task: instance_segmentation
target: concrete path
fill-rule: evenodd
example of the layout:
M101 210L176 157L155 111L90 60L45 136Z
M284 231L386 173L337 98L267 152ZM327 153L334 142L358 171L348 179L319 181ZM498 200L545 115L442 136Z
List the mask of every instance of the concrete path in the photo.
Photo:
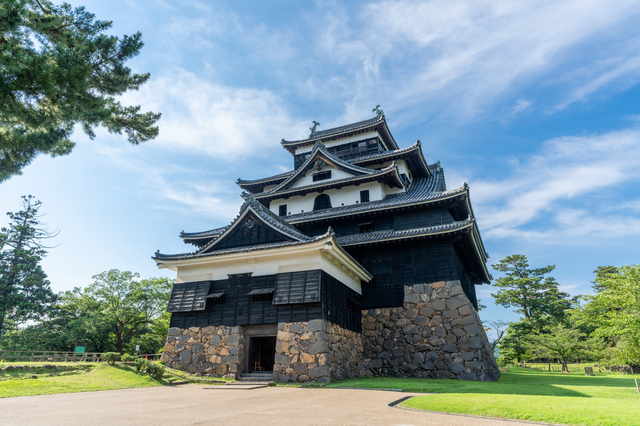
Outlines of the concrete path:
M262 426L313 425L394 425L487 426L492 425L505 426L532 425L526 423L420 412L390 407L386 405L407 395L415 394L397 392L342 389L308 389L277 387L254 389L218 389L200 385L182 385L171 387L162 387L6 398L0 399L0 425L6 426L21 425L62 425L66 426L137 425L258 425Z

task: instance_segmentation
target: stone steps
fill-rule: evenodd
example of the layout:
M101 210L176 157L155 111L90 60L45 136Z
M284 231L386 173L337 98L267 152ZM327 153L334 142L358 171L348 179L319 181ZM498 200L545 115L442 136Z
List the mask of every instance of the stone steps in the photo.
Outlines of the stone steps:
M245 373L241 374L238 380L245 382L271 382L273 379L273 372L254 372L250 373Z

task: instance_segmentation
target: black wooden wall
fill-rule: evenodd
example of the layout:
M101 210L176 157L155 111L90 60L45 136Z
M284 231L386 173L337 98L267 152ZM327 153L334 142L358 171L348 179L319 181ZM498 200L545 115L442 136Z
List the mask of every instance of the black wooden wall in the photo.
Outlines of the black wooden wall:
M362 306L362 296L350 288L346 286L329 274L322 272L322 299L323 319L340 327L357 332L361 332L362 320L361 312Z
M230 275L228 279L210 282L210 293L225 292L224 303L216 304L209 301L205 309L197 312L173 312L171 320L171 327L187 328L191 327L272 324L282 322L303 322L315 319L324 319L342 327L360 332L360 312L361 300L360 295L331 276L318 270L253 277L251 274ZM252 290L262 288L274 288L274 301L254 301L248 293ZM181 289L184 284L175 284L174 288Z
M333 221L323 222L319 224L297 225L302 232L310 236L315 236L325 234L329 226L333 228L337 236L351 235L360 233L360 224L372 222L374 228L373 232L385 230L403 230L436 226L451 223L454 221L448 210L444 208L440 208L432 210L426 210L394 215L386 214L378 214L370 216L357 218L338 218Z
M441 281L460 280L471 302L475 302L475 287L463 272L461 264L456 254L452 243L431 244L424 241L391 242L375 246L361 247L347 247L348 252L374 276L370 283L363 283L363 305L365 309L402 306L404 299L404 286Z

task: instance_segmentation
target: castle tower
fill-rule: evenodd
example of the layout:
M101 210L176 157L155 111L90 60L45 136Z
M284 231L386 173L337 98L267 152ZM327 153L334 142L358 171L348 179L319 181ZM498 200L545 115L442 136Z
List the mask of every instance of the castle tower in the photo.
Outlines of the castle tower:
M197 246L196 252L177 255L155 254L157 265L178 272L167 311L173 314L162 360L168 365L202 375L234 377L252 371L272 371L274 379L282 381L328 381L361 376L388 376L496 381L500 374L477 312L475 286L489 282L485 251L471 206L468 185L447 191L441 163L426 165L420 142L400 150L390 132L381 109L373 119L318 132L315 123L308 139L281 142L294 158L293 171L255 180L238 180L245 200L239 214L229 226L202 232L180 234L185 242Z

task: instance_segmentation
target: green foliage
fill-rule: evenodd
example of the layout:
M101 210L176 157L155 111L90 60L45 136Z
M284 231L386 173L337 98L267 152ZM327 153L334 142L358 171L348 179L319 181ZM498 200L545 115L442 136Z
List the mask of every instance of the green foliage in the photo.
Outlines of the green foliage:
M150 376L156 380L161 380L164 374L165 370L165 366L160 362L156 362L146 361L145 372Z
M99 21L83 7L73 8L70 4L54 5L50 0L0 0L0 66L2 70L2 82L0 86L0 182L18 173L39 154L44 153L54 156L69 154L75 145L70 139L75 124L80 124L87 135L95 137L94 128L104 126L110 133L125 134L132 145L157 137L158 128L154 126L161 115L152 112L140 113L140 106L123 106L115 98L130 90L138 90L149 78L149 74L134 74L124 63L138 54L143 46L140 33L120 38L107 34L113 23L109 21Z
M608 267L600 268L596 271L596 279L594 285L595 295L586 297L587 302L582 308L575 310L575 318L583 324L595 327L595 335L608 339L616 349L610 353L611 361L624 364L640 364L640 265L631 265L618 268Z
M123 354L121 358L122 362L126 363L133 362L137 359L137 357L126 353L124 354Z
M22 210L14 213L8 212L10 220L9 226L0 229L0 336L5 332L5 320L16 322L39 318L47 312L49 306L55 299L46 276L39 263L46 254L45 248L42 244L42 240L50 238L51 234L41 228L40 217L38 213L41 203L30 196L22 196Z
M522 314L526 319L538 327L543 325L545 318L557 321L563 319L566 310L571 307L568 294L559 291L558 284L553 277L544 277L554 270L555 266L549 265L542 268L530 269L526 256L517 254L507 257L491 267L506 275L497 279L493 285L501 289L493 295L496 304L506 307L515 307L517 312Z
M109 365L114 365L116 361L120 360L120 354L116 352L107 352L102 354L102 357L106 360Z
M560 359L562 363L562 371L567 371L567 364L570 360L575 359L584 358L593 359L594 354L601 344L599 341L588 338L585 333L576 328L570 328L561 323L549 327L548 332L542 333L535 333L528 336L528 340L531 346L530 350L532 354L538 358L551 358Z
M146 365L148 362L149 361L143 358L137 358L134 360L136 371L140 372L144 372L146 369Z
M112 270L93 276L94 282L82 290L81 297L88 303L98 305L101 319L109 324L115 340L116 351L124 353L124 343L134 336L146 332L149 326L165 312L172 285L170 280L166 278L157 278L138 280L140 274L112 269Z

